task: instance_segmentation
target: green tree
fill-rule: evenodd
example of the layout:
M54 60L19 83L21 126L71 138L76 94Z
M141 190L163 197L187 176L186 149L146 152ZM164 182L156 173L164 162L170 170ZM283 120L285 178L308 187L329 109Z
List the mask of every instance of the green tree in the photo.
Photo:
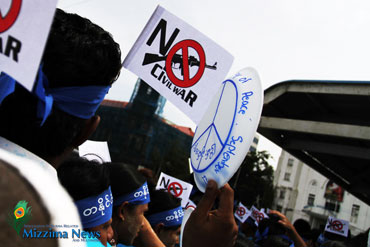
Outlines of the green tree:
M230 181L230 185L234 185L235 194L235 198L240 201L245 205L249 207L249 206L254 205L258 208L271 208L274 196L273 179L273 175L274 171L271 165L269 165L268 160L271 156L267 151L258 151L256 152L250 152L248 153L238 171Z

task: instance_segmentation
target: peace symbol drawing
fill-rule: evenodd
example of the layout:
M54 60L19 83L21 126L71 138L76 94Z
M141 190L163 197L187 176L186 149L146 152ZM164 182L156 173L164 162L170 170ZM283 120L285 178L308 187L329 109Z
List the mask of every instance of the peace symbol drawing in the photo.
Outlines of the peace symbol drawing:
M195 181L200 191L204 192L209 179L215 180L220 188L229 180L239 167L247 153L254 137L262 111L263 95L261 84L257 72L251 68L247 68L242 70L230 79L225 80L212 101L195 132L191 148L190 160L194 173Z

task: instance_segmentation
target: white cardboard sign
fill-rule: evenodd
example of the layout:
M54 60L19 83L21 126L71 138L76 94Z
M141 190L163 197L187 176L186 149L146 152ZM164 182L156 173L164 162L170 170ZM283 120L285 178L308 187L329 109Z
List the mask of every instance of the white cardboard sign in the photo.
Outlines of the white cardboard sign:
M340 235L346 237L348 236L349 222L345 220L339 219L329 216L327 220L327 223L325 227L325 231Z
M34 0L30 1L24 0L0 0L0 72L5 72L19 82L26 88L31 91L37 74L39 65L47 39L57 4L57 0Z
M246 207L240 202L237 209L236 210L234 214L234 215L240 222L244 223L250 215L251 213L252 212L248 210L247 207Z
M255 221L255 222L259 224L259 222L265 218L268 218L264 213L259 211L256 207L252 206L251 209L251 215L250 215Z
M107 142L103 142L87 140L86 142L79 146L79 153L80 157L83 157L91 161L92 160L96 161L99 163L111 162L111 159Z
M212 100L208 108L201 121L198 125L193 138L190 154L192 167L194 172L194 178L197 186L200 191L204 192L209 180L215 180L220 188L228 182L238 169L246 156L255 135L261 115L263 103L263 92L261 83L257 71L252 68L246 68L241 70L232 77L225 80Z
M181 200L181 207L186 208L193 186L193 185L190 184L181 180L168 175L162 172L159 178L157 183L156 190L163 189L165 189L176 197L180 198Z
M185 207L185 209L191 208L194 209L198 206L193 202L193 201L189 199Z
M142 32L128 54L123 63L123 66L137 75L186 114L193 121L198 124L206 110L213 96L221 85L233 62L233 58L231 54L194 28L160 6L158 6Z

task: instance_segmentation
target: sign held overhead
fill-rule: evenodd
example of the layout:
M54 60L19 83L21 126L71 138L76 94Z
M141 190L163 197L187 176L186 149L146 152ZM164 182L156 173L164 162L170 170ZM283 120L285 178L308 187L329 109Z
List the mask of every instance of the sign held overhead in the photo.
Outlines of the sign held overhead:
M1 1L0 6L0 71L5 73L12 77L31 92L37 74L40 62L52 22L57 3L57 0L44 1L40 0L27 1L23 0L11 0L7 1Z
M221 47L201 33L177 17L167 11L159 5L124 61L123 66L137 75L157 91L173 103L196 123L198 123L206 110L211 98L217 91L225 77L231 66L233 58L230 54Z

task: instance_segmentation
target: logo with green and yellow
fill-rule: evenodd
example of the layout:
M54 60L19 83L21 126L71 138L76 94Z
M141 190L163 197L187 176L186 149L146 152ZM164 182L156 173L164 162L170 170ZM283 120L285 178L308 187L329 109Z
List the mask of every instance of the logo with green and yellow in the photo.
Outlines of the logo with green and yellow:
M14 212L9 214L8 217L8 222L10 226L12 226L17 232L19 236L20 232L20 231L25 224L30 220L32 215L31 212L32 207L30 205L28 208L28 202L24 200L18 202L14 209Z

